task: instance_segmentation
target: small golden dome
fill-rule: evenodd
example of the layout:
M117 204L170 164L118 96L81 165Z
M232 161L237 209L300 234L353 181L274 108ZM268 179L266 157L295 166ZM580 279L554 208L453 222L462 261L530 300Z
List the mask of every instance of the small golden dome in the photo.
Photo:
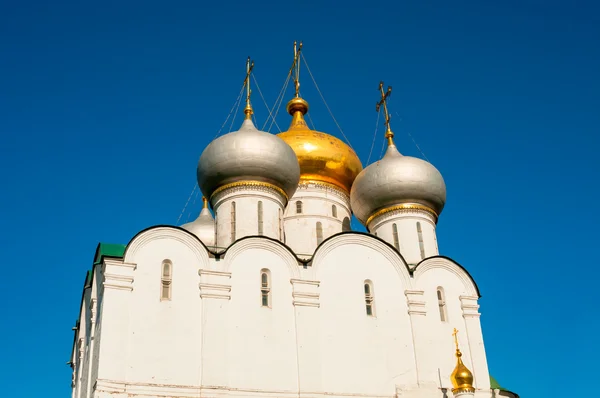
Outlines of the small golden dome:
M330 184L342 189L349 194L353 182L362 169L362 165L356 153L346 144L337 138L328 134L309 129L303 117L308 111L309 105L303 98L295 97L287 105L287 110L293 118L288 131L277 134L283 140L293 149L297 156L301 171L300 181L312 181Z
M458 341L457 334L458 332L455 328L453 335L454 335L456 347L456 353L457 363L454 370L451 375L451 381L453 385L452 392L455 394L461 392L465 392L474 393L475 391L473 384L473 376L470 370L463 363L461 358L462 354L458 346Z

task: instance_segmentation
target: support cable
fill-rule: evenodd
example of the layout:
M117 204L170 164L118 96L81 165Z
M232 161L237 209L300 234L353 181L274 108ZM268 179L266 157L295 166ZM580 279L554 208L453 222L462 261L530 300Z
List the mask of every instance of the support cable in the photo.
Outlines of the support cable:
M179 223L187 207L192 196L196 190L197 189L197 185L195 182L192 190L181 212L176 222L176 225L179 225Z
M267 120L271 117L272 113L272 111L269 107L263 95L259 85L255 76L255 74L252 74L252 77L256 86L260 96L263 101L264 104L269 113ZM276 121L275 120L275 125L279 131L280 132L282 131L280 127L278 125Z
M274 114L273 114L271 123L267 132L270 132L276 117L283 102L283 94L289 83L291 74L290 76L289 74L282 90L282 94Z
M199 194L199 189L195 189L195 193L193 201L191 207L192 210L194 207ZM187 216L186 223L189 222L192 214L191 211L189 211Z
M213 140L217 138L220 134L222 130L227 123L233 112L239 102L243 92L244 88L243 85L242 87L239 94L232 107L226 119L216 134L213 138Z
M375 145L378 129L379 122L381 114L381 111L379 111L378 113L377 111L377 116L375 130L373 138L372 143L367 161L366 165L369 165L370 159Z
M235 112L234 112L232 120L230 125L229 132L231 132L239 109L239 107L241 103L241 96L242 98L241 94L238 98L238 100ZM242 87L242 93L244 88L245 87Z
M408 136L410 137L413 143L424 158L426 160L431 163L427 157L421 149L419 145L418 145L416 141L413 137L411 133L407 131ZM396 111L395 113L399 118L400 116Z
M261 129L263 131L265 131L265 128L269 122L271 118L275 119L276 115L277 114L273 114L272 110L274 110L277 106L278 102L282 99L290 79L291 73L292 72L289 72L284 83L282 87L272 108L270 110L268 106L267 105L267 109L269 109L269 115L263 125Z
M330 115L334 121L336 125L340 131L342 135L352 150L353 148L348 138L347 138L339 124L335 118L320 89L319 88L313 75L307 63L303 53L301 53L302 60L304 61L306 68L314 83L316 88Z

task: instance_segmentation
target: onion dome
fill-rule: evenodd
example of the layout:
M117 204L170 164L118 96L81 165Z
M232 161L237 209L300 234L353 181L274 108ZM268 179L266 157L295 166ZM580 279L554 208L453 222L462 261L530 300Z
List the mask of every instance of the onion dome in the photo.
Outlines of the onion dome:
M446 202L446 188L442 175L432 164L420 159L400 154L393 142L391 142L383 158L379 161L368 166L357 176L351 191L351 207L355 216L366 226L377 215L400 208L421 208L432 213L437 217L441 212Z
M430 163L420 159L402 155L397 149L393 140L394 135L390 127L390 118L387 108L387 102L392 90L390 86L385 93L383 89L383 82L380 82L381 101L377 103L377 112L383 104L386 128L385 136L388 142L388 148L383 158L365 168L357 177L352 188L350 200L353 213L365 227L376 217L382 214L399 209L420 209L432 213L437 220L445 204L446 198L446 187L441 173Z
M462 354L459 348L458 343L457 335L458 331L454 328L454 335L456 347L456 353L457 363L450 377L453 387L452 391L454 394L461 393L474 393L475 389L473 386L473 376L470 370L463 363L461 358Z
M215 222L213 217L208 208L208 200L203 196L203 208L197 219L192 222L182 225L182 227L196 236L207 246L214 246L215 236Z
M287 111L293 117L288 131L277 135L290 146L296 154L300 167L300 182L318 182L332 185L349 193L355 179L362 169L360 160L352 148L337 138L328 134L309 129L304 119L304 115L308 112L309 105L303 98L295 97L287 105Z
M251 112L246 112L246 117L239 131L226 134L212 141L204 150L199 161L197 171L197 178L199 186L204 194L209 198L219 189L223 189L229 186L246 183L253 184L267 185L279 191L288 198L294 194L300 177L300 169L294 152L290 146L277 136L256 129L251 119Z

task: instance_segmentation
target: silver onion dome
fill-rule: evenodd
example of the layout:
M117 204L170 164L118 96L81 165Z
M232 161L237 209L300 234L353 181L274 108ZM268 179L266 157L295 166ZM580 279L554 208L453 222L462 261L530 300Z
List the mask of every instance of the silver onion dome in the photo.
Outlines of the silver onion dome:
M192 222L182 225L182 227L196 236L207 246L214 246L215 242L215 222L213 217L208 208L207 200L203 196L203 208L199 215L197 219Z
M246 118L239 131L234 132L221 136L210 143L203 152L198 163L197 178L199 186L204 194L209 198L220 187L232 183L247 181L258 181L271 184L283 190L289 198L293 195L297 188L300 176L300 169L297 158L291 147L278 137L272 134L257 130L251 119Z
M420 159L401 155L392 142L381 160L366 167L356 178L351 188L351 207L354 214L362 224L366 225L368 219L379 211L384 209L403 204L419 204L427 207L439 215L444 207L446 199L446 187L442 175L432 164Z

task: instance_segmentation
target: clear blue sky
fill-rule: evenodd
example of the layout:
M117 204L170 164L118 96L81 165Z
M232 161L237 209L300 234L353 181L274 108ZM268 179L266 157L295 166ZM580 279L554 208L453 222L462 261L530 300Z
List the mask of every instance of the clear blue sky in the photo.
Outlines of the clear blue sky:
M598 347L597 248L600 110L600 10L595 2L506 0L502 1L401 1L352 3L298 2L168 2L148 1L58 2L4 1L0 6L0 166L3 171L0 201L2 276L0 310L0 385L4 397L67 397L70 393L71 327L77 317L83 280L99 241L125 243L140 230L155 224L175 224L195 182L195 166L204 147L216 135L239 91L248 54L256 60L255 75L269 104L276 98L291 62L293 40L304 40L304 55L330 107L364 163L369 154L376 122L377 85L381 79L395 88L390 106L399 149L407 155L421 156L408 134L412 135L429 160L443 173L448 189L448 202L438 224L440 251L467 267L482 291L481 317L490 371L505 386L529 398L552 396L558 388L572 396L586 396L590 381L596 379ZM317 129L341 136L304 69L301 84ZM254 105L259 122L268 115L255 89ZM195 217L201 201L192 199L181 221ZM282 128L289 124L289 116L281 111L277 121ZM572 376L568 386L557 377L565 369ZM381 129L373 158L379 157L383 136Z

